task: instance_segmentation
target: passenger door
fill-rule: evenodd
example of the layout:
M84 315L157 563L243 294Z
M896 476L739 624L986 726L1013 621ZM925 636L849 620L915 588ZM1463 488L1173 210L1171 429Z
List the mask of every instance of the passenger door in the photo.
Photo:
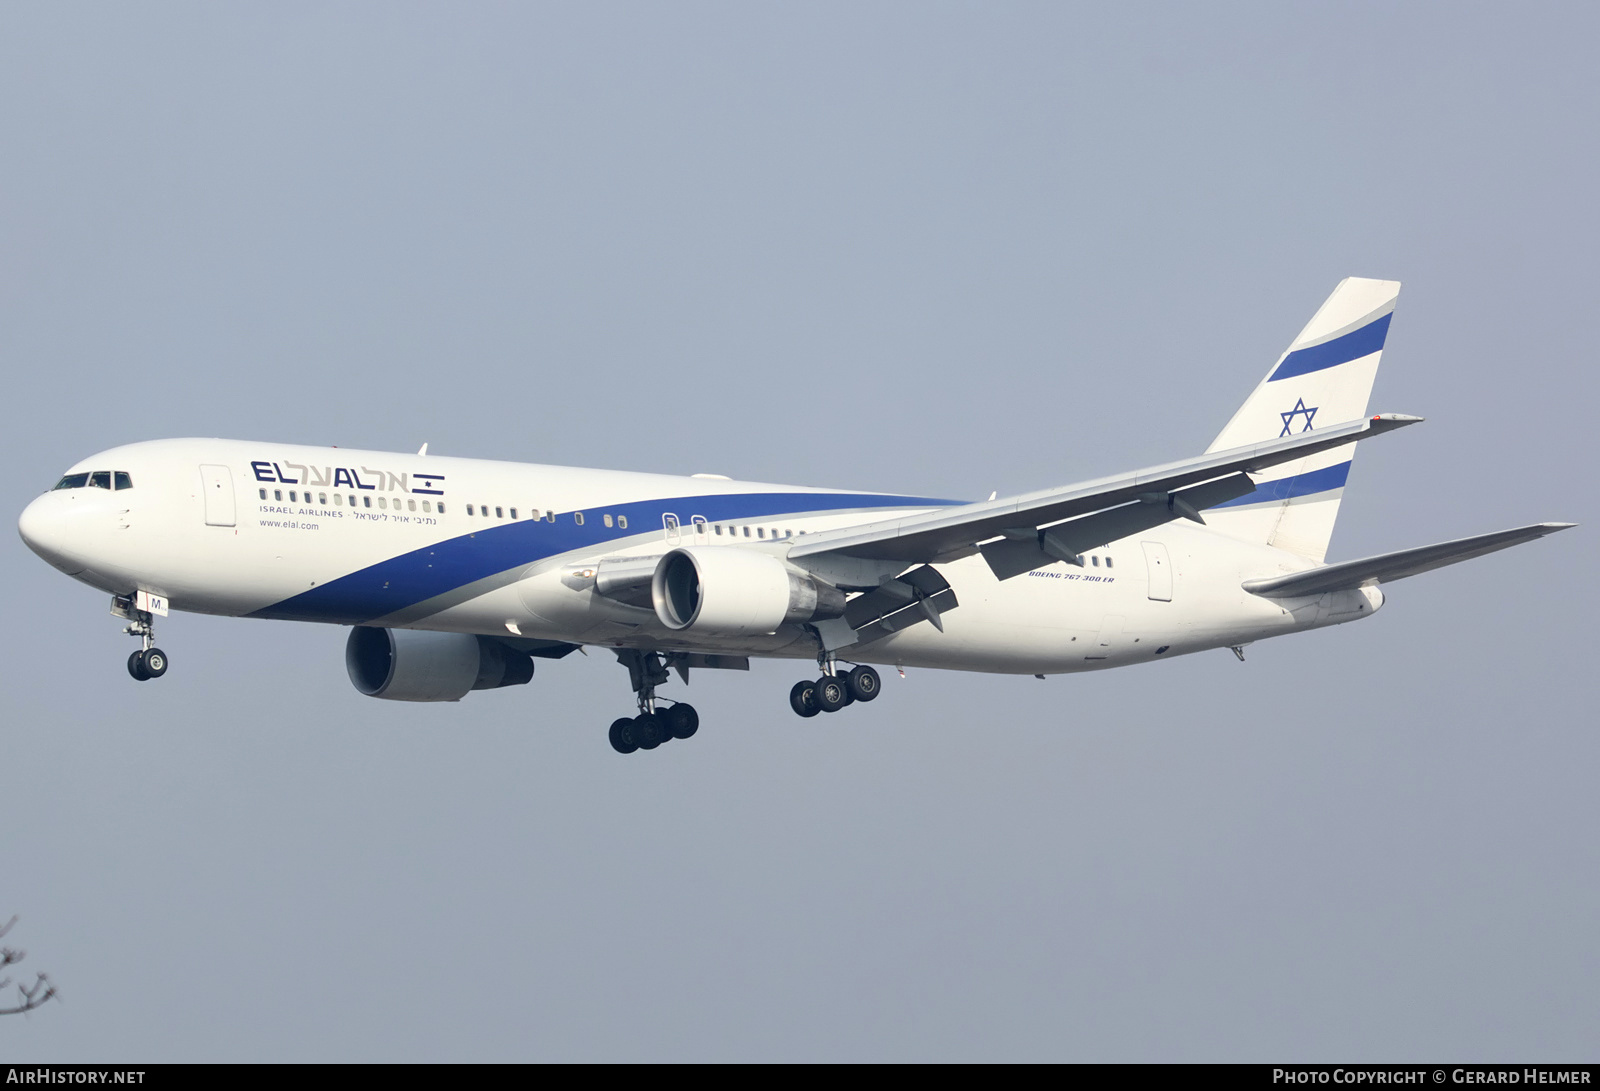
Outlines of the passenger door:
M200 469L204 499L205 524L209 526L221 526L230 527L236 525L234 488L230 468L224 465L201 465Z

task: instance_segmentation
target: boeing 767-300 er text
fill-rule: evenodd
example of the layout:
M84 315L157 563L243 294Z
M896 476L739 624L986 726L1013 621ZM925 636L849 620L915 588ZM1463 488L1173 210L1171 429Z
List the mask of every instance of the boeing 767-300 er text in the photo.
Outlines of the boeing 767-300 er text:
M738 482L714 475L668 476L355 450L208 439L159 440L118 447L83 460L21 514L21 537L54 567L113 596L112 607L142 644L127 665L136 680L161 677L168 658L153 642L153 620L170 609L349 625L346 670L360 693L398 701L456 701L472 690L528 683L536 658L557 659L584 645L609 647L628 669L639 713L611 724L610 743L623 753L694 735L699 717L690 705L657 696L671 669L747 668L750 656L815 660L821 676L795 683L789 701L801 717L875 699L881 682L872 664L1042 675L1133 665L1255 640L1365 618L1385 602L1378 585L1532 540L1573 524L1544 523L1340 563L1323 562L1357 442L1421 419L1366 410L1400 285L1395 281L1343 280L1203 455L1069 486L979 502Z

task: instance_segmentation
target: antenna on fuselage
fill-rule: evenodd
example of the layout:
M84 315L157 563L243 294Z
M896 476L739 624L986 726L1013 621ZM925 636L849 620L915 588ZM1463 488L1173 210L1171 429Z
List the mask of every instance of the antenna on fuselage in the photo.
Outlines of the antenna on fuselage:
M420 448L418 452L418 456L425 456L427 453L428 443L425 442Z

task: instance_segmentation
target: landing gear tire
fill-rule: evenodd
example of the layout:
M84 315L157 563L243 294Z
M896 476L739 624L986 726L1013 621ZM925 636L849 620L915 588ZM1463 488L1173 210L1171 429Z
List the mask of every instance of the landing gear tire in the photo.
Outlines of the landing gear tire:
M877 672L871 666L861 665L848 672L846 678L851 695L856 701L869 702L878 696L881 688L881 681Z
M683 740L690 738L697 732L699 725L698 713L691 705L684 703L676 703L657 716L663 721L667 732L672 738Z
M166 654L160 648L151 648L142 652L142 662L145 673L152 679L159 678L166 673L168 666L168 660Z
M793 686L790 693L790 702L793 709L799 716L808 718L816 715L821 711L816 702L815 693L816 683L808 680L802 680Z
M633 721L628 718L622 718L613 722L609 730L609 742L618 753L629 754L639 749L639 745L634 739L632 731Z
M631 733L639 748L645 750L653 750L669 738L660 717L651 713L644 713L631 721Z
M849 703L850 696L847 684L838 676L825 676L814 683L815 703L820 711L831 713L839 710Z
M152 678L144 666L144 651L136 651L130 654L127 663L127 668L131 677L138 681L145 681Z

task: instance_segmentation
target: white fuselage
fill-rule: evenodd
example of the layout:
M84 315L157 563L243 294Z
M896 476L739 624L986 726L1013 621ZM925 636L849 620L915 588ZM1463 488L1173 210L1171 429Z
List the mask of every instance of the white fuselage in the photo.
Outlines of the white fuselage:
M706 637L665 628L649 608L626 605L596 593L592 570L602 559L657 556L678 545L760 550L781 558L804 535L935 509L953 501L733 481L228 440L184 439L131 444L84 459L68 473L126 473L131 488L58 488L32 502L20 526L31 547L64 572L114 595L145 591L168 598L173 610L481 634L629 648L811 659L819 653L815 635L798 623L755 637ZM925 622L840 653L851 661L1005 673L1060 673L1127 665L1365 617L1383 603L1375 587L1286 600L1244 592L1242 582L1312 568L1306 558L1180 520L1093 551L1082 568L1058 563L1000 582L978 555L936 565L960 603L942 617L943 631Z

